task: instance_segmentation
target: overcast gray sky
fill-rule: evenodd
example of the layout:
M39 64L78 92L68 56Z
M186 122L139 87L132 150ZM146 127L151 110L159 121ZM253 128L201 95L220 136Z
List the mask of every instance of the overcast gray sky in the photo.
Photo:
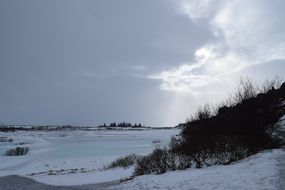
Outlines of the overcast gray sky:
M161 126L170 126L182 122L196 110L199 105L208 102L214 103L227 95L240 76L249 76L258 82L278 75L284 79L285 75L285 12L285 1L281 0L169 0L51 0L0 0L0 123L21 124L55 124L96 125L106 122L119 121L140 122L146 125Z

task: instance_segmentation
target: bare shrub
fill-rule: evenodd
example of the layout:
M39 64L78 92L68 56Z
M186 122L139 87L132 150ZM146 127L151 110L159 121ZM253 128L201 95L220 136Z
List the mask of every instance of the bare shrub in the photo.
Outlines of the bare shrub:
M25 145L29 143L21 142L17 142L19 143L15 143L15 145Z
M183 154L173 152L173 151L166 149L167 148L162 149L156 148L151 154L144 156L139 159L138 159L134 172L134 176L136 176L148 174L161 174L170 171L185 169L191 167L191 166L193 162L191 157Z
M134 175L136 176L141 175L154 173L157 174L161 174L166 172L168 168L167 162L168 152L166 149L155 149L151 154L144 156L138 160L137 164L135 168Z
M247 77L244 78L242 77L239 82L236 86L236 90L233 96L233 100L235 103L239 103L243 101L244 100L252 98L256 96L258 92L258 88L253 83L251 79Z
M155 144L161 143L161 140L159 139L155 139L157 140L153 140L152 143Z
M174 154L176 155L176 169L179 170L183 170L187 168L190 168L194 163L193 158L188 155L183 154L179 153Z
M6 151L5 156L19 156L27 154L29 151L30 150L29 147L15 147L17 148L13 148Z
M210 118L212 115L212 109L210 105L211 104L205 104L204 106L200 106L195 114L191 117L190 121L202 120Z
M0 142L13 142L13 139L12 138L4 137L0 137Z
M108 165L104 167L105 170L119 167L126 168L127 168L135 164L140 157L140 156L133 154L131 155L130 155L119 158L116 160L112 162Z
M275 76L275 78L271 80L266 80L260 85L259 90L260 93L266 93L273 89L277 89L281 87L282 83L282 79L278 76Z
M210 155L208 157L212 159L212 164L219 164L226 165L238 160L239 160L249 155L249 147L246 146L241 143L239 137L222 137L218 139L216 139L215 143L212 147L214 149L210 151Z
M263 94L275 89L279 89L281 87L282 83L283 80L278 76L275 76L275 78L271 80L265 80L261 85L255 84L252 81L249 77L241 77L240 81L236 84L235 90L234 94L230 95L228 99L228 106L233 106L237 104L242 102L244 100L256 97L258 93L263 93Z

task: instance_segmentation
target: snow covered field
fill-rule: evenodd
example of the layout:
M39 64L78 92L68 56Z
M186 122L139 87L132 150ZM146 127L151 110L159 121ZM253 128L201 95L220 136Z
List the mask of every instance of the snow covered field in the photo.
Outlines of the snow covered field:
M41 182L57 185L72 185L94 183L111 181L120 179L131 175L133 168L125 169L118 169L102 171L103 166L120 157L134 153L142 155L150 152L157 146L163 147L169 143L171 136L179 133L178 129L153 129L149 130L123 130L75 131L30 131L28 132L22 131L11 133L0 133L0 137L6 137L13 138L13 142L8 142L0 143L0 176L12 175L14 174L29 177ZM2 156L7 149L17 146L18 143L26 143L20 146L28 146L31 150L27 155L21 156ZM160 140L160 143L152 143L156 140Z
M1 138L3 136L15 139L13 142L8 142L0 143L0 176L15 174L34 179L37 181L53 185L69 185L92 184L112 181L128 177L132 174L133 168L125 169L120 168L105 171L101 170L103 166L109 163L119 157L134 153L143 155L150 152L157 146L163 147L169 143L171 136L179 133L179 129L163 130L149 130L137 131L131 130L117 131L113 130L101 131L70 131L30 132L0 133ZM191 190L201 189L205 190L216 189L244 190L249 189L267 189L274 190L280 189L280 181L283 181L281 173L285 168L284 161L285 153L284 149L278 149L264 151L227 166L214 166L200 169L192 168L181 171L175 171L160 175L148 175L136 177L132 180L110 186L106 189L115 190L121 190L130 189L137 190L141 189L146 190L150 189ZM28 146L32 149L27 155L23 156L8 157L3 155L5 151L21 142L28 143L22 146ZM284 127L284 116L278 124ZM161 140L160 144L154 144L153 140Z

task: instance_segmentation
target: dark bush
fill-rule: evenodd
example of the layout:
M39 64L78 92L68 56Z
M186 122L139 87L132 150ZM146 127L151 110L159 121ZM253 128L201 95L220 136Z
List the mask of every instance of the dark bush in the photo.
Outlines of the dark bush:
M157 144L161 143L161 140L159 139L155 140L152 141L153 144Z
M211 113L209 108L199 109L196 115L201 115L193 118L186 123L181 135L180 142L176 141L172 149L176 152L182 152L192 157L197 167L205 165L222 164L228 164L264 149L280 147L280 141L272 135L276 126L275 124L285 113L285 108L282 103L285 99L285 87L274 89L281 86L277 79L269 82L264 83L262 88L264 93L259 93L258 87L254 86L250 80L246 79L241 81L234 96L229 103L222 105L216 109L217 111Z
M133 154L131 155L130 155L119 158L116 160L112 162L108 165L104 167L104 169L108 169L120 167L125 168L127 168L135 164L140 157L140 156Z
M0 137L0 142L13 142L13 139L11 138L4 137Z
M15 147L17 148L13 148L6 151L5 156L19 156L27 154L29 152L29 148L27 147Z
M144 156L139 159L138 159L137 163L135 167L134 174L135 176L149 174L161 174L170 171L185 169L191 166L192 164L192 158L188 156L183 154L179 154L165 148L164 149L156 148L151 154Z
M152 153L139 159L135 168L134 175L138 175L149 174L153 173L158 174L165 173L167 170L168 165L167 164L168 153L167 150L163 149L155 149Z

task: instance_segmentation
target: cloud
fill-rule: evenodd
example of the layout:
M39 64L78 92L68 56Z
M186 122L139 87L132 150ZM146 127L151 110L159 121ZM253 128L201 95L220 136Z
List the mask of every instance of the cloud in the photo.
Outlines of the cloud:
M251 1L239 0L228 1L224 0L217 1L207 0L184 0L179 2L180 4L179 14L186 14L194 22L202 22L212 31L213 37L207 43L196 50L194 55L194 62L183 63L179 66L150 76L148 78L161 80L161 89L165 90L189 92L193 94L198 94L203 93L206 89L217 92L222 88L213 84L216 83L223 85L226 83L231 83L233 78L240 75L243 70L253 65L270 63L277 60L285 60L285 39L283 19L284 15L276 13L282 13L282 1L275 1L255 0ZM214 86L216 89L211 88L208 86Z
M181 3L180 7L180 11L184 14L187 14L191 19L195 21L198 19L205 18L209 17L212 13L214 9L213 8L215 4L213 3L216 3L212 0L204 0L196 1L182 0Z

